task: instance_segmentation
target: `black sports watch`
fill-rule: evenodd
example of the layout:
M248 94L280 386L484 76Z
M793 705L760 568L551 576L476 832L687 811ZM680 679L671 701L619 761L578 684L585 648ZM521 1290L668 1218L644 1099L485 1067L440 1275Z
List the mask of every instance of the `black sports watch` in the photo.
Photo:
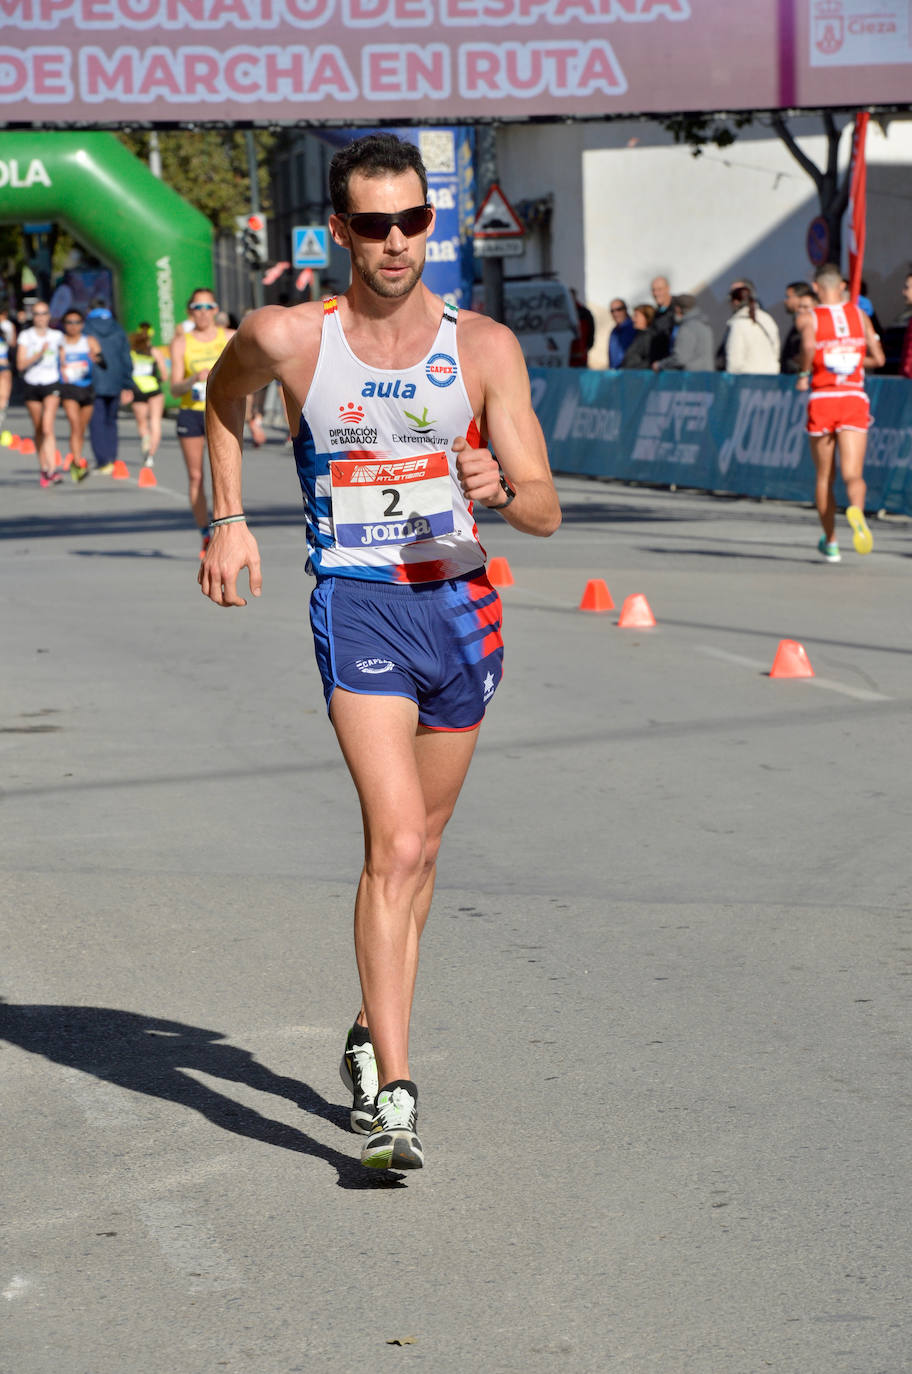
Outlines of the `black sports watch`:
M508 482L502 470L499 475L500 485L505 495L505 499L497 505L490 505L486 508L493 510L503 510L507 508L515 498L516 492Z

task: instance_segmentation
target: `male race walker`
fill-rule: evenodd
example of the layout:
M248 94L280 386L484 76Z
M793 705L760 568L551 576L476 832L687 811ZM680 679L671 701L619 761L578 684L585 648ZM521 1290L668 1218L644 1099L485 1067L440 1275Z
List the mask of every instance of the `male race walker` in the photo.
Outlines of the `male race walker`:
M798 390L810 390L807 424L811 454L816 469L815 502L823 532L818 544L819 553L830 563L840 562L841 556L835 536L836 506L834 491L837 452L848 499L846 518L853 532L853 546L858 554L868 554L874 542L864 516L866 488L862 473L871 418L869 400L864 387L864 369L884 366L884 351L869 318L859 307L846 301L842 275L838 267L829 263L816 270L815 279L819 304L811 310L800 310L795 316L801 342L800 371L796 384Z
M482 717L501 677L502 648L500 599L487 579L472 508L480 502L523 532L547 537L562 518L540 426L532 409L528 375L516 337L500 323L444 303L421 283L427 239L435 224L419 150L391 135L367 135L336 154L330 167L331 234L351 255L352 285L339 297L286 309L269 306L247 315L209 377L206 410L213 492L212 538L198 576L202 592L221 607L244 606L236 581L245 566L254 597L262 587L258 547L246 523L241 494L241 448L246 396L277 378L284 391L304 504L312 590L311 621L329 715L362 805L365 858L355 904L355 946L363 1003L346 1042L341 1075L353 1094L352 1128L365 1136L360 1161L370 1168L421 1168L424 1154L417 1132L417 1092L407 1056L419 942L431 904L438 847L469 767Z

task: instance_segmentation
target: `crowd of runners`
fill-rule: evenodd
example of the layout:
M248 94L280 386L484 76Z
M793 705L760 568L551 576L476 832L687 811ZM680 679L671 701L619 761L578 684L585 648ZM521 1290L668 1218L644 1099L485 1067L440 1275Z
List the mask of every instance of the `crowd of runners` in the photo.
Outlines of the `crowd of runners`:
M68 477L77 484L93 474L112 474L118 454L120 410L132 409L144 465L152 468L161 441L168 389L177 404L176 432L187 471L190 506L201 534L203 553L209 541L208 510L204 481L206 379L234 331L210 288L195 289L187 305L187 316L168 345L156 342L152 324L143 321L128 337L103 299L94 299L88 313L72 305L53 321L48 302L38 299L14 322L6 303L0 304L0 435L12 437L6 423L16 376L31 424L40 485L53 488ZM250 398L246 414L252 440L257 448L265 442L260 398Z

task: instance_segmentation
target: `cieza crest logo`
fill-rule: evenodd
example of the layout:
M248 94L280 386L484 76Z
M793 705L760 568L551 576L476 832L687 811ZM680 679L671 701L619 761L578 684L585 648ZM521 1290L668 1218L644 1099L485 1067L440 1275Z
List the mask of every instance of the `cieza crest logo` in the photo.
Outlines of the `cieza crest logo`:
M365 416L364 408L355 402L349 401L338 407L339 415L339 423L329 428L330 445L342 447L369 447L376 444L378 436L376 427L364 424Z
M435 386L444 387L450 386L455 380L457 373L457 367L455 359L445 353L436 353L428 359L426 366L426 374L428 378Z
M840 51L844 40L844 15L841 0L818 0L814 10L814 39L816 47L822 54L830 56Z
M387 659L372 658L359 660L355 661L355 667L363 674L375 675L389 672L394 670L395 666L393 662Z

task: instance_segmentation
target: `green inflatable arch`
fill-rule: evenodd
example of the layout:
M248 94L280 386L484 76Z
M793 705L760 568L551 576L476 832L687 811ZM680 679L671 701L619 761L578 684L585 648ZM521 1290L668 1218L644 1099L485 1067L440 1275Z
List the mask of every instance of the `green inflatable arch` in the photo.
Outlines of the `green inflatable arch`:
M0 143L0 223L57 221L113 271L116 315L128 333L145 319L152 323L156 339L167 345L185 314L185 303L196 286L214 286L211 224L202 214L156 177L112 135L105 132L29 132L4 130Z

